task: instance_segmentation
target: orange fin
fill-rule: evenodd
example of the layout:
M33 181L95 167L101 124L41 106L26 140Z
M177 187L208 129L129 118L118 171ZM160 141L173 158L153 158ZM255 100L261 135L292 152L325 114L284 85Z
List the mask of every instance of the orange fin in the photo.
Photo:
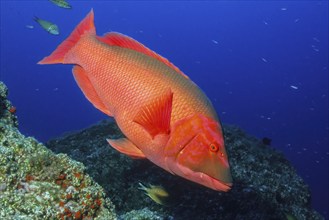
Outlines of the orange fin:
M170 134L170 125L172 108L173 94L170 90L164 94L160 97L153 101L149 104L141 109L141 110L134 119L134 121L142 126L153 138L159 134Z
M146 158L146 157L140 149L130 141L126 138L121 138L119 139L107 139L108 143L114 148L120 152L129 156L135 159L142 159Z
M134 39L122 34L115 32L111 32L106 34L102 37L98 37L97 35L97 39L104 43L105 43L112 46L117 46L137 51L144 54L154 58L160 61L176 71L177 72L182 75L186 78L188 79L188 76L187 76L167 59L161 56L148 48Z
M62 42L52 53L52 54L38 62L38 64L47 64L66 63L70 63L70 60L65 60L65 55L71 50L84 34L88 33L89 34L96 35L96 32L94 24L94 13L92 9L90 12L77 26L67 39Z
M74 77L77 83L84 94L89 101L98 109L104 113L110 116L114 116L111 113L103 103L96 92L85 71L81 66L75 65L72 70Z

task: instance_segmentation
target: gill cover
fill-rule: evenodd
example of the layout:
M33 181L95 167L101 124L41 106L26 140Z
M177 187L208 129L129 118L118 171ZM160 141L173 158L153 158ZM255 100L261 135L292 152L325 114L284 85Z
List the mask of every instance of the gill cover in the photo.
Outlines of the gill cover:
M226 191L230 189L232 182L228 160L224 144L224 139L221 128L219 123L213 119L200 114L196 114L176 123L173 127L171 135L165 150L168 169L172 172L185 178L206 186L216 190Z

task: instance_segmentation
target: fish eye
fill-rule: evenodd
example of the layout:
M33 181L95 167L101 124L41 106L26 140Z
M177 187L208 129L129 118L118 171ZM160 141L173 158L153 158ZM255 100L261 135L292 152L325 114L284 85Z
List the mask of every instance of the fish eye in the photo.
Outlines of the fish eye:
M209 149L210 147L210 151L215 152L217 152L219 149L220 148L216 145L212 143L211 145L210 143Z

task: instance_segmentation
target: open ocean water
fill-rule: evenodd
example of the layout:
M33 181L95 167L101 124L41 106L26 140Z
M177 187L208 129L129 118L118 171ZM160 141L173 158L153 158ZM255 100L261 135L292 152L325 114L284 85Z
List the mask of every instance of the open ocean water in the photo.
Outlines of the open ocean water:
M16 107L19 120L19 128L24 134L33 136L43 142L69 131L82 129L107 117L92 106L85 98L76 84L71 73L72 65L60 65L42 66L35 64L55 49L58 44L64 40L93 7L95 14L95 24L98 35L111 31L117 31L134 38L170 60L199 85L212 101L223 123L237 125L249 133L259 138L267 137L272 139L272 146L285 154L311 189L313 207L328 220L328 160L329 156L328 137L328 1L220 1L216 2L184 1L71 1L73 9L60 8L47 1L11 1L1 0L1 71L0 80L5 82L10 92L9 98ZM57 36L47 33L33 20L34 16L50 21L58 25L61 33Z

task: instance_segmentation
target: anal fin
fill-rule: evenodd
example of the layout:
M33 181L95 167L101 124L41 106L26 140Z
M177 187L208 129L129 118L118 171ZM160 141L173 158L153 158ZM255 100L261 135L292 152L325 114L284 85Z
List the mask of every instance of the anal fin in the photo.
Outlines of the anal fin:
M130 141L126 138L121 138L119 139L107 139L108 143L114 148L120 152L129 156L135 159L142 159L146 158L146 157L140 149Z
M98 109L104 113L110 116L114 116L111 113L103 103L96 92L85 71L81 66L77 65L75 65L72 71L75 79L78 85L88 100Z

